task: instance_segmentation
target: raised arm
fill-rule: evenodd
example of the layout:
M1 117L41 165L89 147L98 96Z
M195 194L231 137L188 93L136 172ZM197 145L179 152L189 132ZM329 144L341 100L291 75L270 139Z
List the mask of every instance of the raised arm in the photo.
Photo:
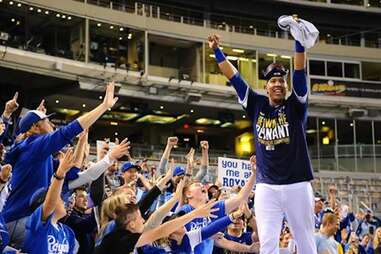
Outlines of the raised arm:
M150 230L156 227L160 226L161 223L164 218L170 211L178 201L180 196L182 195L182 193L184 185L184 180L182 180L178 183L175 194L156 211L150 216L148 220L145 224L145 231Z
M68 149L60 163L59 167L53 176L50 186L43 204L42 213L42 220L45 221L54 211L56 207L58 201L60 197L65 176L68 171L74 164L74 156L73 149Z
M220 48L219 49L220 38L218 35L214 34L208 37L209 47L214 50L216 60L221 71L231 83L235 89L238 95L241 104L246 108L247 104L246 100L249 92L249 87L239 74L237 69L227 60L224 54Z
M211 217L213 212L217 212L218 208L213 208L216 202L210 202L194 210L193 211L173 220L167 222L154 229L144 232L140 237L135 247L140 247L153 242L159 239L167 236L178 229L191 221L195 218Z
M249 195L253 189L254 185L256 181L256 157L253 155L250 159L251 165L251 169L252 173L245 185L240 191L237 196L230 198L225 201L225 205L226 213L230 213L231 212L238 207L241 203L246 202L247 202Z
M197 173L195 177L195 180L200 181L204 178L208 171L209 163L209 156L208 152L209 150L209 146L208 141L202 141L200 142L201 150L201 164L200 169Z
M74 151L74 156L75 160L74 162L74 166L78 168L82 168L83 161L85 153L85 150L88 139L88 129L85 129L79 136L78 142Z
M293 89L301 103L306 103L307 99L307 90L308 92L307 86L306 69L305 71L306 65L306 55L304 47L301 45L299 41L295 41L295 45L294 66L293 85Z
M13 98L10 100L6 102L4 110L1 116L2 120L3 120L4 128L2 133L0 133L0 143L2 142L4 138L7 134L8 126L11 120L11 116L14 111L16 111L19 106L18 102L17 104L18 92L16 92Z
M177 145L178 141L178 138L176 137L168 137L166 146L160 161L159 166L159 173L162 175L164 175L166 170L169 159L170 154L175 145Z
M100 177L107 169L109 167L118 159L127 154L130 148L130 143L126 137L119 145L114 146L110 153L109 153L102 159L90 167L86 170L79 173L79 177L74 180L69 182L69 189L74 189L85 184L90 183L94 181Z
M112 82L107 85L106 90L106 91L103 102L93 110L82 116L77 119L79 123L83 129L88 129L95 121L99 119L100 116L110 108L114 106L118 99L118 97L114 97L114 90L115 86L113 82Z

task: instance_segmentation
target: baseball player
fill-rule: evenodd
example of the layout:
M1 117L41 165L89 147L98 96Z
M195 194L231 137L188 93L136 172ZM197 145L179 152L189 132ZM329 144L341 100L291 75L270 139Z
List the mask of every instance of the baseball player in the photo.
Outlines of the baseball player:
M237 93L239 102L243 107L253 122L257 162L257 183L255 199L255 211L257 219L261 254L279 254L279 238L283 219L285 215L297 245L298 254L316 254L316 246L314 240L314 222L313 218L314 204L314 196L310 182L313 178L312 170L306 142L305 131L307 116L307 87L305 67L306 57L304 48L299 42L295 40L295 49L293 83L293 88L290 96L286 99L287 85L287 77L288 71L280 63L271 63L264 72L267 96L260 95L252 90L242 78L236 69L227 59L219 47L220 36L214 34L208 37L209 47L214 50L216 60L222 73L227 77Z

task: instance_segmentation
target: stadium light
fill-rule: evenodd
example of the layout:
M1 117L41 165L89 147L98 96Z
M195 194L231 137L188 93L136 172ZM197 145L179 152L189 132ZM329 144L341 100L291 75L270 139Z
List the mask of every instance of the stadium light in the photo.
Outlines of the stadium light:
M13 5L14 3L15 2L11 1L10 0L9 5Z
M240 49L232 49L233 52L238 53L244 53L244 50Z
M33 7L29 7L29 10L32 11L35 9Z
M47 11L46 9L45 14L48 15L49 13L48 9Z
M124 28L122 27L121 26L119 30L121 31L124 31Z
M21 7L22 5L23 4L19 3L18 2L17 7Z

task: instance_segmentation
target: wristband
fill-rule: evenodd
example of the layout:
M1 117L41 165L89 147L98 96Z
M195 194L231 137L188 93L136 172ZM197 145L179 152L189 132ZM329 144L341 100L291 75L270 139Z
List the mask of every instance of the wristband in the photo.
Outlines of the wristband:
M215 53L216 60L218 64L223 62L227 59L226 58L224 54L220 48L218 47L214 49L214 53Z
M53 175L53 177L60 181L63 180L64 180L65 177L61 177L56 174L56 171Z
M295 51L298 53L303 53L305 52L305 48L302 46L300 42L296 40L295 43Z

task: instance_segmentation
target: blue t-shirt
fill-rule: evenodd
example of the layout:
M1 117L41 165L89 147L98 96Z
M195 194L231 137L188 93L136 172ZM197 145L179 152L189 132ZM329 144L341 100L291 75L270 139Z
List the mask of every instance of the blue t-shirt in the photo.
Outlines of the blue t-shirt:
M58 222L56 226L51 223L52 215L49 216L46 221L42 221L42 205L36 209L28 219L26 226L26 231L23 249L23 253L24 252L31 254L70 254L74 253L75 245L75 235L73 231L66 225Z
M229 240L240 243L248 245L251 245L252 243L252 232L243 232L240 237L237 237L230 235L227 233L223 236L228 240Z
M51 178L53 174L53 159L52 154L62 149L65 145L69 144L74 137L84 130L76 119L69 124L54 131L54 132L42 135L34 135L14 144L6 155L5 162L11 164L13 168L12 173L12 178L9 186L10 194L5 204L3 214L5 222L10 222L28 216L33 212L29 207L29 202L31 197L35 191L43 187L47 188L50 184Z
M201 232L201 228L198 228L200 229L190 231L185 234L180 245L178 245L176 241L172 240L170 242L171 249L171 253L180 254L191 254L196 253L198 252L194 252L196 246L200 244L203 240L202 239Z
M308 152L306 138L306 132L307 106L306 97L301 98L297 96L294 90L290 96L286 99L282 105L275 107L271 106L267 97L258 94L248 87L246 91L244 99L240 101L253 123L256 150L257 170L257 183L275 184L279 185L284 184L290 184L313 180L312 169ZM304 75L296 72L293 76Z
M216 205L212 208L219 208L219 210L214 213L217 217L218 218L198 218L194 219L190 222L185 225L187 231L191 231L196 230L202 228L206 226L216 219L221 218L225 216L225 203L224 201L220 201L216 203ZM208 239L204 240L194 248L194 253L197 254L211 254L213 250L214 242L215 241L211 239ZM188 204L187 204L182 207L181 207L180 211L185 211L183 212L188 213L195 209L194 208Z

